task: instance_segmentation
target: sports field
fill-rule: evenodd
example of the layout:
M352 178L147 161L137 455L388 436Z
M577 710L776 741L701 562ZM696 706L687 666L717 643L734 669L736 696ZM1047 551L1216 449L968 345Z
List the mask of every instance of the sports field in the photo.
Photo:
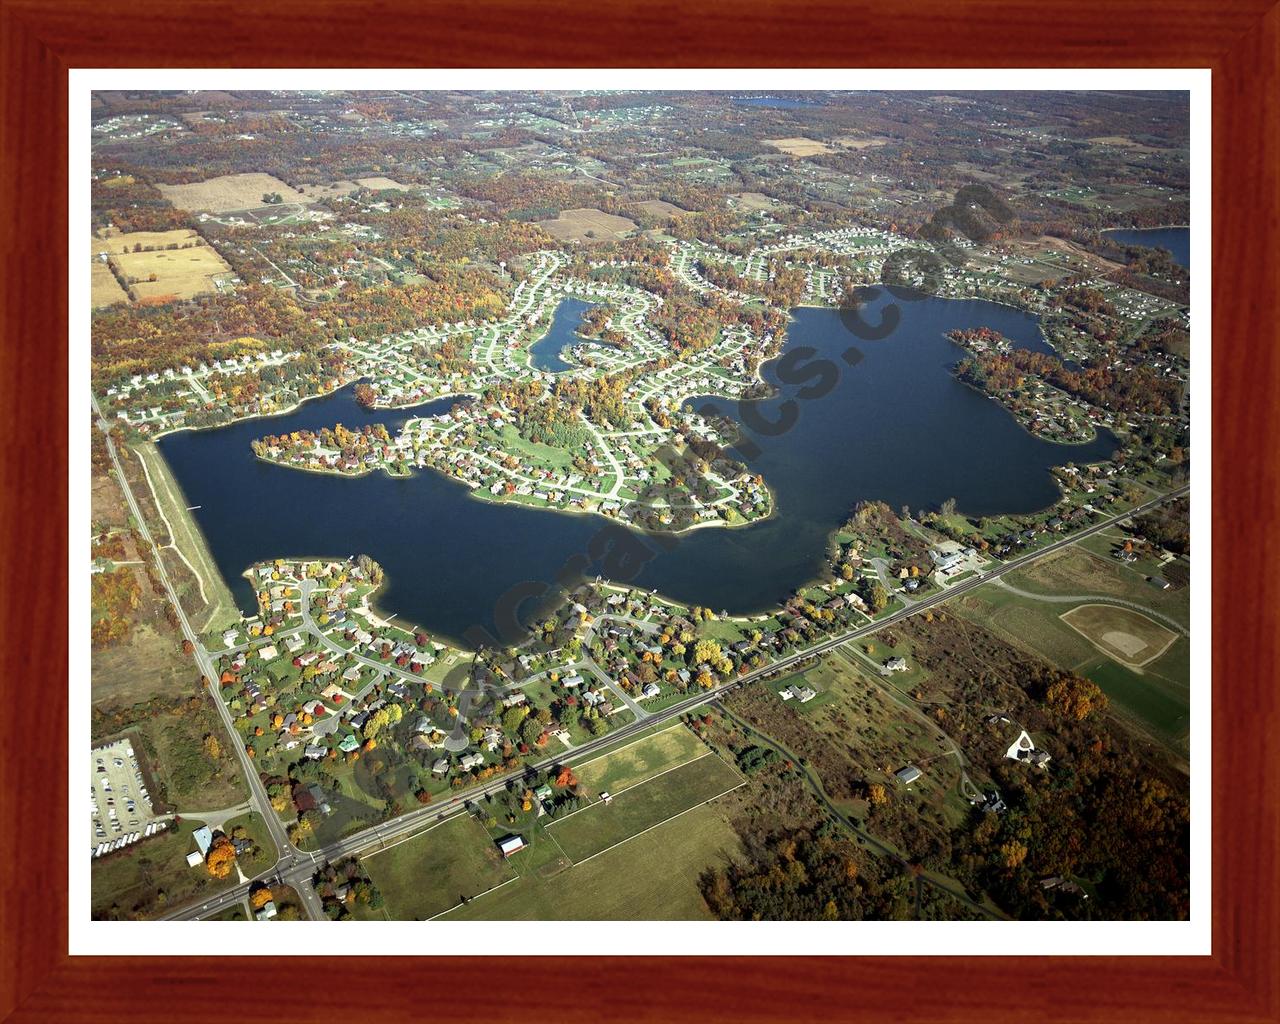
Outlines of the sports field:
M574 863L578 864L671 818L731 790L741 783L741 777L715 754L709 753L619 792L608 804L601 801L548 825L547 832Z
M1168 649L1177 638L1177 634L1144 615L1126 608L1100 604L1083 604L1060 615L1061 619L1084 636L1102 652L1115 660L1131 667L1140 667L1156 659Z
M389 916L397 920L425 920L440 914L481 893L516 877L516 871L502 856L481 824L468 814L454 818L402 843L368 855L362 861L364 868L383 894Z

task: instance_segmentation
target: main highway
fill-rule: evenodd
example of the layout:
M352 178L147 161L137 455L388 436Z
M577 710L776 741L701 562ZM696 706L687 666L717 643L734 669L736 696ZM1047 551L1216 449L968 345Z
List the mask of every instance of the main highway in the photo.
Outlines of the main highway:
M784 656L756 670L703 691L573 749L571 753L546 759L529 766L529 770L576 762L650 728L671 721L727 693L869 635L986 584L1074 544L1083 539L1189 493L1188 484L1129 509L1093 523L1036 550L1004 562L934 594L915 601L893 613ZM190 904L171 911L163 920L193 920L213 916L244 899L253 885L261 881L289 884L299 891L312 918L318 916L319 901L309 883L317 866L351 856L358 856L407 837L468 810L468 803L503 790L515 775L457 791L448 804L422 807L350 835L314 852L300 851L288 844L287 837L278 843L285 853L275 867L202 903ZM256 772L245 770L261 792ZM228 715L223 708L228 728L235 734ZM262 807L271 807L262 793Z

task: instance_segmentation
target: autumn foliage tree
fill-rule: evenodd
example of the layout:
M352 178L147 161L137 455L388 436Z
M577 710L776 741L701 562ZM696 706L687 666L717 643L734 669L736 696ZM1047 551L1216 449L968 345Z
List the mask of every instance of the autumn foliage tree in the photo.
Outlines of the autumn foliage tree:
M220 835L212 843L206 857L206 868L212 876L218 878L228 877L235 861L235 849L230 839L224 835Z

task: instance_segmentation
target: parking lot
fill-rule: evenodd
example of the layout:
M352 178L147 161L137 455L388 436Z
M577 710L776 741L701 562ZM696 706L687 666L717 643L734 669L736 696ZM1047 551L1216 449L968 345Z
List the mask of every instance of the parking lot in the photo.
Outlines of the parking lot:
M130 741L125 739L92 749L91 764L91 855L97 857L149 836L163 827L163 822L155 820L140 767Z

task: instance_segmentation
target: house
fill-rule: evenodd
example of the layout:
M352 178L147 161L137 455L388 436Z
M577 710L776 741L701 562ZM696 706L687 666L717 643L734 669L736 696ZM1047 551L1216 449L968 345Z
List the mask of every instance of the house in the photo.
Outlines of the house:
M509 857L525 848L525 843L522 837L517 835L512 835L498 841L499 848L504 858Z
M202 858L207 854L213 840L212 830L207 826L202 826L193 832L192 837L196 843Z
M350 683L354 683L358 682L361 676L361 668L357 665L353 665L342 673L342 679Z
M888 659L883 663L883 671L886 673L906 671L908 669L908 665L904 657L896 656Z
M287 649L291 654L295 654L305 646L305 642L300 635L294 634L285 638L284 642Z
M660 693L660 687L655 683L652 682L645 684L641 692L641 699L647 699L657 697Z
M509 708L526 703L528 697L522 692L518 692L505 697L501 702L504 708Z
M325 747L317 744L309 744L304 748L303 757L309 760L317 760L321 759L326 755L327 751Z
M920 778L922 774L921 770L917 767L913 765L907 765L894 773L896 779L904 785L909 785Z
M563 677L562 685L567 688L575 688L581 685L584 681L582 676L576 673Z
M433 774L443 777L448 773L450 766L447 758L441 757L434 763L432 768Z
M274 901L269 900L260 908L255 911L255 919L260 921L264 920L268 920L277 916L277 910Z
M335 683L329 683L321 692L321 697L338 703L342 698L345 692Z
M271 661L278 657L278 650L274 644L268 644L258 649L258 655L264 661Z
M462 771L469 771L473 768L481 767L484 763L484 756L476 751L463 756L459 762L459 766Z
M344 752L349 753L358 749L361 743L354 733L350 733L342 738L338 745L338 749Z
M796 699L800 703L806 703L811 700L816 696L816 692L810 687L793 684L780 692L780 697L784 700Z
M312 784L306 788L315 806L322 814L328 816L331 812L331 808L324 792L318 784Z
M1009 759L1027 763L1040 768L1046 768L1052 756L1047 752L1036 748L1029 734L1024 729L1007 751L1005 756Z

